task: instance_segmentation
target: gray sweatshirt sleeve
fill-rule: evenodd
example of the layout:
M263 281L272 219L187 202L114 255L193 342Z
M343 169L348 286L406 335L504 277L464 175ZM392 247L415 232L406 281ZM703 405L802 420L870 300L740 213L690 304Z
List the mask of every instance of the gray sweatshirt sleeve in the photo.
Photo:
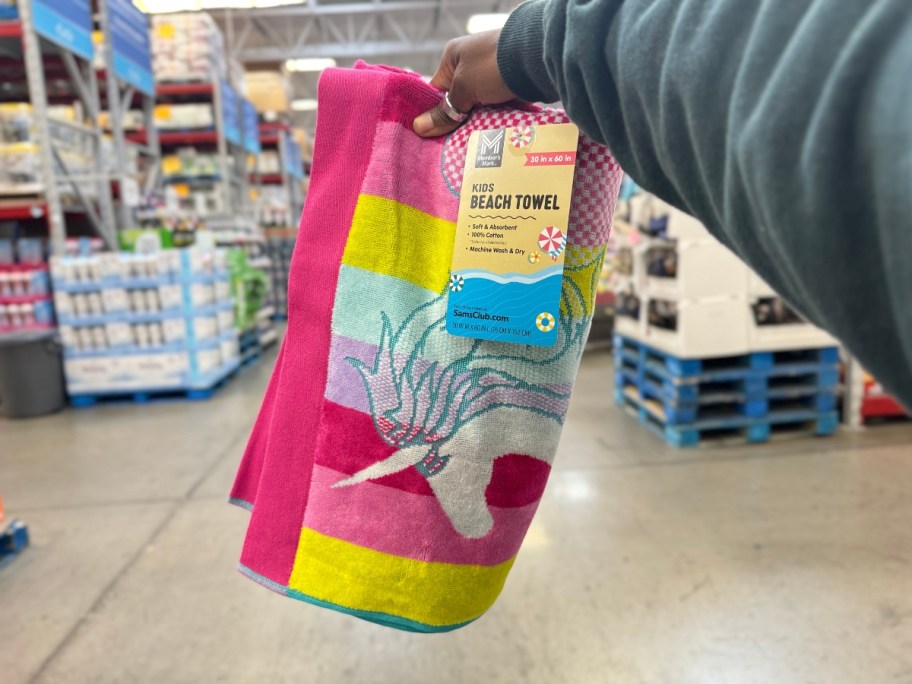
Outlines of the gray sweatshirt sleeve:
M533 0L518 7L507 22L498 44L498 63L508 86L519 96L536 102L560 98L572 119L590 136L607 143L625 170L645 189L694 215L811 320L835 334L869 370L907 406L912 406L912 3L908 0L765 0Z

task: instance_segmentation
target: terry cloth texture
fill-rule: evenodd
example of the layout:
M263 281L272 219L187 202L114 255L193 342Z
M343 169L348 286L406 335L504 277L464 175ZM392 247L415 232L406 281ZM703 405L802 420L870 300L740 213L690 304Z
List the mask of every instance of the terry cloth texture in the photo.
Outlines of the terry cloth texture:
M452 630L479 617L498 596L541 497L550 470L589 324L621 172L605 147L581 137L571 207L558 343L551 349L451 337L445 330L446 295L467 141L474 130L568 122L564 112L553 109L479 108L464 126L445 139L423 140L411 131L412 118L437 103L441 94L410 73L360 64L354 69L327 69L319 84L320 108L311 183L289 277L289 330L231 495L233 501L253 510L241 558L241 572L279 593L401 629L429 632Z

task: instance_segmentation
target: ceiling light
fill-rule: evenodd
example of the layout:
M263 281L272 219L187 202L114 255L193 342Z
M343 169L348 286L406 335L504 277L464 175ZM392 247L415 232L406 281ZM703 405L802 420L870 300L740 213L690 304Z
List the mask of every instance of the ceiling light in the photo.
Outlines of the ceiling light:
M317 99L307 98L301 99L293 100L291 104L292 110L300 112L313 111L317 110Z
M293 72L319 72L327 68L336 67L336 61L331 58L304 58L300 59L288 59L285 64L287 70Z
M492 13L490 14L477 14L470 16L467 25L467 31L471 34L502 28L510 14L506 13Z

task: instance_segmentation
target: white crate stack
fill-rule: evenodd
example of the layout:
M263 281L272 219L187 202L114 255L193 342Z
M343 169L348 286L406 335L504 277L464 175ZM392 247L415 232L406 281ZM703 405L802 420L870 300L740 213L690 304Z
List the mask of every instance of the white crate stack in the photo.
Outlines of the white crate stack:
M229 70L225 54L225 42L222 32L210 15L203 12L152 15L152 32L151 36L153 69L157 82L211 81L215 78L227 78Z
M225 250L167 250L147 255L120 253L56 257L50 261L55 303L64 350L64 365L69 395L97 395L127 392L178 390L203 390L213 387L238 367L239 359L233 300L230 293Z
M738 355L752 352L819 348L838 344L826 332L798 318L772 289L737 257L713 237L699 221L650 195L641 194L630 200L630 230L617 233L620 272L615 281L617 304L616 332L681 358L706 358ZM635 228L655 229L665 224L664 237L653 237Z

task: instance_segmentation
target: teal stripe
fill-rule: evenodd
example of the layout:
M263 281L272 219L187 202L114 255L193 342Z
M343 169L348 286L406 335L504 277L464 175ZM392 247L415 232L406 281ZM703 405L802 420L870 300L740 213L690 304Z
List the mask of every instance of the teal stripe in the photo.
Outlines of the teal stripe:
M229 503L240 507L245 509L249 511L253 511L253 504L244 500L234 497L230 497L228 500Z
M241 573L260 584L280 594L320 607L329 609L377 624L415 633L442 633L452 631L474 622L477 618L465 622L443 626L435 626L422 623L397 616L371 611L353 609L319 599L279 584L262 576L243 565L239 564L239 569Z
M379 346L383 333L383 313L389 318L391 329L399 335L396 346L400 352L409 353L420 344L424 344L420 356L429 361L447 365L465 357L477 340L453 336L446 332L443 322L446 311L446 298L401 279L342 264L340 269L332 325L334 334ZM588 327L588 320L573 319L570 324L573 330L571 342L563 328L554 347L538 347L500 342L485 342L480 350L484 366L513 375L533 384L560 384L573 382ZM439 329L428 333L427 324L438 318L441 322ZM426 307L417 317L414 312L421 307ZM568 296L568 286L563 291Z

